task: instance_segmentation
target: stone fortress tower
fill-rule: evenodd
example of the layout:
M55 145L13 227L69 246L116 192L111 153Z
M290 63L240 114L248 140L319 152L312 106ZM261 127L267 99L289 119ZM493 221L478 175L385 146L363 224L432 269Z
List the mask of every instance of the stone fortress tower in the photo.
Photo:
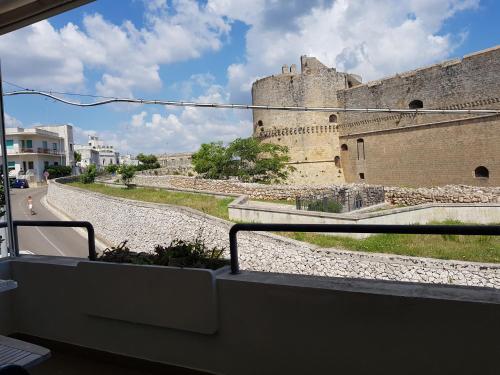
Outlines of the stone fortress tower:
M288 146L292 165L297 169L287 182L302 184L336 184L358 182L383 185L432 186L459 184L483 186L500 186L500 114L470 113L423 114L419 113L392 114L388 113L342 113L253 110L253 135L265 141ZM295 66L282 68L282 74L264 78L254 82L252 89L253 105L264 105L352 108L453 109L500 109L500 45L458 58L366 83L361 83L361 78L353 74L343 73L327 67L313 57L301 56L301 73L297 72Z
M260 138L288 147L292 165L297 169L290 177L289 182L296 183L342 183L346 181L340 164L340 147L338 131L338 114L321 112L302 112L254 110L253 115L254 122L253 135ZM329 68L313 57L301 56L301 71L297 72L296 66L283 65L281 74L264 78L253 83L252 90L252 100L255 105L301 106L336 107L338 103L337 98L337 90L353 87L361 84L361 78L356 75L338 72L333 68Z

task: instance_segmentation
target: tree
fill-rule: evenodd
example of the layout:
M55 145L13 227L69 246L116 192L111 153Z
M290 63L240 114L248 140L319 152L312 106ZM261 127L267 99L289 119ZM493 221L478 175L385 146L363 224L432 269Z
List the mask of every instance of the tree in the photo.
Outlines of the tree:
M105 167L105 172L110 173L108 174L113 174L117 172L119 170L120 166L116 164L111 164Z
M140 164L134 168L139 171L142 170L155 169L160 168L160 165L158 161L156 156L152 154L146 155L142 153L141 153L137 155L137 160L139 160Z
M290 161L287 147L270 143L261 142L259 139L251 137L246 139L239 138L230 143L227 147L223 146L222 142L203 144L198 152L193 155L193 163L195 171L207 178L221 179L234 176L245 182L257 182L264 183L279 182L286 179L290 171L294 169L286 164Z
M134 177L135 175L136 170L134 166L130 165L123 165L119 168L119 172L121 175L121 180L124 184L128 186Z
M81 155L78 151L74 151L74 155L75 163L81 162Z
M93 165L89 165L85 171L85 172L80 175L80 181L85 184L87 184L94 183L97 173L96 166L92 164Z
M192 156L192 161L194 169L197 173L202 174L205 178L216 179L220 179L227 178L231 164L231 160L222 142L214 142L206 144L202 144L198 152L194 153Z
M154 164L157 162L157 158L156 156L152 154L146 155L142 153L139 153L137 156L137 160L144 164Z

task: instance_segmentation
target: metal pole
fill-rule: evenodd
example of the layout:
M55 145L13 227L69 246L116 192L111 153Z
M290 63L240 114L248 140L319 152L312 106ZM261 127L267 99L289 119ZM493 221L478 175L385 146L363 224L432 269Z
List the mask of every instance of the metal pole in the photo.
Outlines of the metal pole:
M12 218L10 195L10 193L8 163L8 158L6 144L5 121L4 112L3 93L1 61L0 62L0 132L0 142L2 157L2 167L5 202L5 206L8 238L7 241L7 248L10 255L15 257L15 249L16 249L14 233L12 222Z

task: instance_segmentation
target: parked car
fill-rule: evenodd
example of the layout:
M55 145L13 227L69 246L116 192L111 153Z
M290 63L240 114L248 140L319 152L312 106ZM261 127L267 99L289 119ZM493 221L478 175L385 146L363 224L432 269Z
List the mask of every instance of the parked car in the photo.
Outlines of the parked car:
M25 179L16 179L11 183L11 187L14 188L21 188L21 189L25 188L29 188L29 185L27 180Z

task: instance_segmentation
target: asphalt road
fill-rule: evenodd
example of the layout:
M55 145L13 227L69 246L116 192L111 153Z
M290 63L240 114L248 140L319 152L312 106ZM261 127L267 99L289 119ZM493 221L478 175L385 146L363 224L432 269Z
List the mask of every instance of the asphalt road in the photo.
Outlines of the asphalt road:
M20 250L26 250L38 255L48 255L78 257L88 257L88 246L87 239L83 237L72 228L19 227L19 246ZM13 220L60 220L60 218L54 215L41 204L40 200L45 196L47 189L45 186L40 188L16 189L10 189L13 215ZM27 197L31 196L33 200L33 208L36 214L32 216L28 210Z

